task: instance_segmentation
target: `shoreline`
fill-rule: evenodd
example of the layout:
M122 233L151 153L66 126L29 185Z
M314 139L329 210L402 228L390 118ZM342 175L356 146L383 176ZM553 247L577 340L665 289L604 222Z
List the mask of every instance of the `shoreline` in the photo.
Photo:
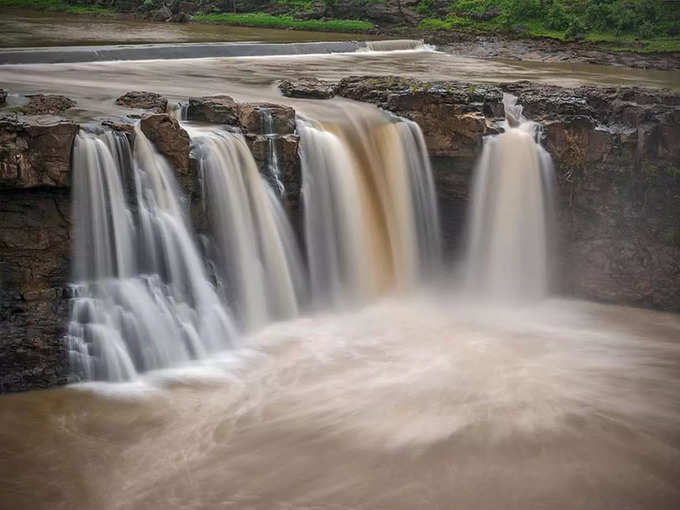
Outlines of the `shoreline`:
M46 11L38 9L9 7L8 12L37 14L53 12L63 17L103 19L162 24L170 23L180 26L203 26L207 25L243 28L257 30L273 30L327 34L336 34L345 41L348 35L356 36L357 40L370 39L421 39L427 44L432 44L459 55L485 59L501 59L518 61L541 62L583 63L669 71L680 70L680 51L652 52L632 49L614 49L607 47L607 43L599 43L590 41L572 42L546 37L467 30L424 30L413 27L382 25L369 30L350 32L319 28L311 29L307 28L255 26L221 21L208 21L189 19L180 22L152 20L148 14L113 12L82 12ZM219 42L214 40L198 41L191 42Z

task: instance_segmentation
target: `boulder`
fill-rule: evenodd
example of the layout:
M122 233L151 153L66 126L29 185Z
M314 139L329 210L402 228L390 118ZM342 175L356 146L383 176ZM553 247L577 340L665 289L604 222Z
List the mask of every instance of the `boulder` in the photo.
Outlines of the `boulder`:
M295 110L290 107L278 104L268 103L241 103L239 106L239 122L244 132L258 134L292 134L295 130ZM268 112L271 116L271 126L267 129L265 117Z
M166 98L156 93L141 91L131 91L116 99L116 104L132 108L151 110L156 113L165 113L166 111L168 102Z
M4 118L0 119L0 188L69 187L71 180L71 151L75 136L79 128L77 124L55 117L32 117L31 120Z
M172 17L172 11L166 6L164 5L157 10L152 12L151 16L154 21L166 21Z
M284 96L296 98L325 99L332 98L335 94L335 84L331 82L320 80L316 78L302 78L294 80L284 80L280 82L278 86Z
M14 111L27 115L52 115L60 113L72 107L76 104L73 100L61 95L49 95L38 94L26 96L29 100L27 104L15 107Z
M7 92L5 89L0 88L0 106L4 105L6 104Z
M187 13L183 12L178 12L180 13L175 14L170 17L168 21L174 23L187 23L191 20L191 16Z
M167 114L145 114L140 121L140 126L142 131L156 147L159 152L166 157L173 167L181 174L187 175L189 171L190 138L186 131L182 129L177 120Z
M187 120L208 122L216 124L222 124L237 125L239 121L239 111L237 103L230 96L222 95L220 96L213 96L197 98L190 98L187 110Z

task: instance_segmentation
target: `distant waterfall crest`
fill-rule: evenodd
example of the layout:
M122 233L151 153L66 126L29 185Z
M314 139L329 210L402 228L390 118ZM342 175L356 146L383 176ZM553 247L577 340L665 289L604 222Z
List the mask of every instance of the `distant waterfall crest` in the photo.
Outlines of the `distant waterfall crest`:
M537 141L538 125L525 119L515 97L505 93L504 100L506 116L503 133L485 139L483 151L475 170L468 225L467 253L465 265L468 290L497 298L535 298L547 295L550 277L550 238L552 218L554 178L551 158Z
M439 222L431 170L422 135L416 124L404 119L390 117L376 110L369 110L353 105L346 105L346 120L340 124L325 124L304 120L298 121L298 131L301 137L305 223L305 236L310 274L312 297L315 303L338 304L364 300L391 289L402 290L412 288L426 273L440 264L440 241Z
M229 315L209 282L179 201L172 174L166 163L155 151L139 128L136 133L134 159L130 158L129 146L124 136L113 132L101 135L78 133L74 149L74 201L75 237L74 274L77 280L67 335L74 369L82 378L118 381L131 379L139 372L166 367L203 356L227 347L235 340L236 334ZM132 192L128 203L121 173L126 167L130 172Z

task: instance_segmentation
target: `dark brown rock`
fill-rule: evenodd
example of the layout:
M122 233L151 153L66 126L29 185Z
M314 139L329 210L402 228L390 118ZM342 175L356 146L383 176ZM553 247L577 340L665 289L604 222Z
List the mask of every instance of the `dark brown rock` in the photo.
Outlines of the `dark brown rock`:
M166 21L172 17L172 11L166 6L164 5L152 13L152 19L155 21Z
M325 99L332 98L335 94L335 84L331 82L320 80L316 78L301 78L294 80L284 80L280 82L278 86L284 96L296 98Z
M213 96L197 98L190 98L187 110L187 120L208 122L218 124L238 125L239 117L238 104L229 96L223 95L221 96Z
M488 85L476 85L454 82L439 82L429 83L395 77L372 77L352 77L341 80L337 87L337 94L351 99L367 101L418 123L422 130L431 155L436 156L474 156L480 151L482 137L489 133L490 122L503 114L502 99L502 92L496 87Z
M110 120L102 121L102 126L109 128L114 131L119 132L125 135L130 145L130 147L134 147L135 135L135 129L134 125L129 123Z
M272 126L271 133L284 135L285 134L292 134L295 130L295 110L290 107L278 104L268 103L241 103L239 106L239 121L244 132L258 134L266 134L265 121L265 112L269 112L272 117Z
M49 117L34 117L29 121L25 119L20 120L8 118L0 119L0 188L28 188L44 186L53 187L68 187L71 181L70 169L72 145L79 126L59 118Z
M67 382L68 364L64 335L68 317L68 296L67 281L71 245L70 228L70 191L66 189L44 189L0 189L0 331L0 393L50 387Z
M142 117L140 124L141 130L151 141L156 147L161 154L165 156L174 168L181 174L189 174L189 162L190 140L189 136L186 131L182 129L177 120L166 114L147 114Z
M73 100L61 95L48 95L38 94L26 96L30 101L24 105L15 107L14 110L25 115L52 115L60 113L72 107L76 104Z
M150 110L157 113L162 113L166 112L168 102L166 98L156 93L141 91L131 91L116 99L116 104L126 106L130 108L134 108Z
M177 14L173 14L169 19L168 21L174 23L188 23L191 19L191 15L185 12L178 12Z
M300 194L301 186L301 166L299 154L299 136L290 134L288 135L276 136L271 138L278 156L280 177L285 189L285 194L284 199L289 203L297 206ZM266 178L271 179L267 169L269 150L269 137L262 135L247 134L246 141L261 172Z

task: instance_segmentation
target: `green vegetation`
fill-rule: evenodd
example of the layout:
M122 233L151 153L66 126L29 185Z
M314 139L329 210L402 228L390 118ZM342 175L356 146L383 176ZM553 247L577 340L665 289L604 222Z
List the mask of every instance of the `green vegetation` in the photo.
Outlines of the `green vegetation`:
M0 7L16 7L56 11L64 12L74 14L87 14L106 15L113 14L114 10L108 8L89 6L70 5L66 0L0 0Z
M195 15L192 19L198 21L221 22L237 25L274 28L289 28L320 31L355 32L364 32L374 28L373 24L367 21L355 20L297 20L290 16L276 16L264 13L232 14L234 13L212 13L208 14Z
M419 25L422 30L469 30L495 32L503 31L535 37L548 37L561 40L582 40L601 43L610 49L635 49L639 51L680 51L680 7L676 1L664 0L453 0L446 19L426 18Z

